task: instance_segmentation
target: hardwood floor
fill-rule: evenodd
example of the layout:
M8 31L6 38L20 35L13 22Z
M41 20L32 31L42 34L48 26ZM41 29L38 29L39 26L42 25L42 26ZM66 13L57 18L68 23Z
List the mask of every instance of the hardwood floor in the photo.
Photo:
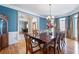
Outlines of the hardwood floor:
M26 43L25 45L25 40L22 40L17 43L8 47L1 50L0 53L1 54L25 54L26 52L26 45L25 47ZM77 54L79 51L78 50L79 46L78 48L79 44L77 41L70 39L66 39L67 44L66 45L64 49L63 47L63 52L62 50L61 54ZM40 52L40 51L35 54L42 54L44 52ZM51 53L53 54L52 50Z
M17 54L18 53L18 49L17 44L13 44L15 45L12 45L8 47L1 50L0 49L0 54Z
M70 39L67 39L66 42L67 42L66 46L63 50L65 54L77 54L78 52L78 41Z

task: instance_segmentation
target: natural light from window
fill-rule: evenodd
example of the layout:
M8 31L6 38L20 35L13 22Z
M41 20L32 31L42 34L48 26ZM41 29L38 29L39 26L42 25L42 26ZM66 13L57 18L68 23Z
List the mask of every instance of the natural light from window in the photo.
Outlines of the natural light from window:
M61 18L59 19L60 27L60 31L65 31L65 18Z

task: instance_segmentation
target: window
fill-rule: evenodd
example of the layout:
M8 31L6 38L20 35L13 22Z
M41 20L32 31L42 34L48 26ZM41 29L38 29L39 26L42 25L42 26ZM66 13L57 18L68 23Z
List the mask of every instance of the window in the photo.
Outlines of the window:
M74 31L74 35L76 39L77 37L77 19L78 21L77 17L78 19L78 14L75 14L73 17L73 24L74 28L73 26Z
M65 31L65 18L61 18L59 19L60 27L60 31Z

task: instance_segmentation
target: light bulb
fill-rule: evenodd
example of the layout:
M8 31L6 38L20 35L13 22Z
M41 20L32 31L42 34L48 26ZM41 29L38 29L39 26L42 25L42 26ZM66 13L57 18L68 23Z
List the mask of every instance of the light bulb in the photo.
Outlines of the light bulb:
M52 18L55 18L53 15Z

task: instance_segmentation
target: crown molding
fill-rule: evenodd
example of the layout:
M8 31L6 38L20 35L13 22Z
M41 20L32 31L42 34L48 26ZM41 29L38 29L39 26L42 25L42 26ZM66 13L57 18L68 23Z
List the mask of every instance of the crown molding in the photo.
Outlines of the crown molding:
M10 4L3 4L1 5L15 10L23 12L34 16L45 18L45 17L33 12L26 10L25 9L14 6L13 6Z

